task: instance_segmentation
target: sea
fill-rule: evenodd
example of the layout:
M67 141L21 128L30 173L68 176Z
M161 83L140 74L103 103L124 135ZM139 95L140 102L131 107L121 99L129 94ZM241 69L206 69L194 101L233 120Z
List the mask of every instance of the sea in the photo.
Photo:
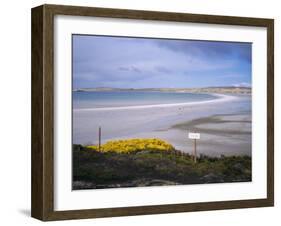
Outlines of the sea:
M103 108L109 108L120 107L141 106L154 105L169 104L173 104L195 102L205 101L217 99L218 96L210 94L203 94L172 92L148 91L96 91L92 92L84 91L73 91L73 109L80 109Z

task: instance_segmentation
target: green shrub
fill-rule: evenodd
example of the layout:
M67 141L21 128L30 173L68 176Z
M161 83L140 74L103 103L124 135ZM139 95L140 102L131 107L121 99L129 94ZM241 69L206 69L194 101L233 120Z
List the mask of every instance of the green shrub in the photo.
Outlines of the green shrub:
M101 146L100 150L99 151L99 147L95 145L87 146L87 148L92 149L96 151L107 152L125 153L129 153L147 150L150 151L170 151L175 150L173 146L167 142L159 139L152 138L148 138L146 139L135 139L119 140L109 141L102 145Z

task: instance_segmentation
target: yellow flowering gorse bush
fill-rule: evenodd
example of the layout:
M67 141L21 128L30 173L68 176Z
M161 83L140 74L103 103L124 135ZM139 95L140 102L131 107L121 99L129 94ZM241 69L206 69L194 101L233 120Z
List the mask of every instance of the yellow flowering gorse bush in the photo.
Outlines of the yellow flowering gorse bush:
M146 138L148 139L135 139L119 140L109 141L102 145L101 146L101 152L108 152L125 153L129 153L146 150L168 151L174 150L174 147L170 144L160 139L150 138ZM91 145L86 147L98 151L99 151L99 147L95 145Z

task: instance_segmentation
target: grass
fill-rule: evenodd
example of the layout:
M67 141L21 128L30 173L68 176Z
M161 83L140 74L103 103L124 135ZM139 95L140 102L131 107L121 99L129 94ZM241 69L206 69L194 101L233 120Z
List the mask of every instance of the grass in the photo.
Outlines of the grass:
M162 185L187 184L217 183L228 182L240 182L251 181L251 157L247 156L231 156L211 157L202 155L197 158L197 163L193 162L192 156L180 152L176 150L167 142L156 139L130 139L130 140L110 142L104 144L99 152L96 146L89 146L73 145L73 189L109 188Z

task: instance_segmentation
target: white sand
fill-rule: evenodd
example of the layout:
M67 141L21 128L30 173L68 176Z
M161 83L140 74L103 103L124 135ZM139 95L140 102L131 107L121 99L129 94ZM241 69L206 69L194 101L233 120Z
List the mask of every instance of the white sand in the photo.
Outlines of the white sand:
M201 139L198 143L198 152L209 155L218 155L223 154L227 155L238 154L251 154L251 119L250 115L251 107L251 96L232 96L219 94L220 98L214 100L191 103L156 105L152 105L111 108L101 108L77 110L73 111L73 143L88 144L93 144L97 143L98 127L102 126L102 142L113 139L138 138L148 138L153 137L163 139L168 141L178 149L187 152L192 152L193 145L192 141L187 138L188 131L192 130L201 131ZM214 118L213 115L222 115ZM227 121L222 123L220 120ZM177 127L176 124L181 125Z

